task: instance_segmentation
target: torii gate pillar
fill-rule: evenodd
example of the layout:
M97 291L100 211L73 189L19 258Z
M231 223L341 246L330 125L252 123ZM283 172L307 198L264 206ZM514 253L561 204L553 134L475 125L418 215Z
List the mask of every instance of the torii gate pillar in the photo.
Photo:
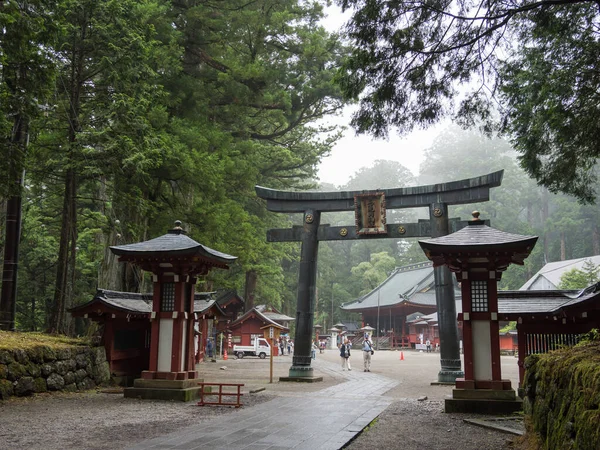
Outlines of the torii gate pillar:
M302 238L301 256L299 268L299 277L297 299L296 326L293 362L289 372L289 378L294 380L311 381L322 381L322 377L315 377L311 365L311 350L312 342L311 338L314 322L314 308L316 300L316 286L318 247L317 231L320 223L320 212L310 209L304 214L304 224Z
M461 366L457 319L452 273L447 266L434 267L434 276L438 322L440 333L440 360L441 368L438 374L438 384L454 384L456 379L464 376ZM440 237L449 234L448 205L443 203L433 203L430 208L430 220L432 225L431 234L432 238Z

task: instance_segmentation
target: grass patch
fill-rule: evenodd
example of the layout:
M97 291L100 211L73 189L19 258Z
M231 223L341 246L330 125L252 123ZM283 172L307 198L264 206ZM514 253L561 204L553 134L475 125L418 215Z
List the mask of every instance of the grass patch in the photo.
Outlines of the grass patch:
M71 338L66 336L56 335L52 335L36 332L31 332L27 333L23 332L16 332L0 331L0 349L31 349L40 346L46 346L54 349L58 349L80 345L86 345L89 343L84 339Z

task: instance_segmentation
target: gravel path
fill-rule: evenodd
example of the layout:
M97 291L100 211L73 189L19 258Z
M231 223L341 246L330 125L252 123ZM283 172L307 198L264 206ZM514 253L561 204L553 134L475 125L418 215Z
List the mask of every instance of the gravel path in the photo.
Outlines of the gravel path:
M189 426L232 413L236 409L227 407L199 407L193 402L187 403L125 399L122 395L98 392L46 394L28 398L18 398L0 403L0 450L41 449L47 450L78 449L118 449ZM375 353L371 371L398 381L399 385L384 395L396 400L374 423L346 447L352 450L368 447L386 449L421 450L459 448L463 450L517 449L513 436L502 432L489 430L465 423L464 418L477 416L443 413L443 399L451 393L451 386L430 386L429 380L435 379L439 370L439 354L406 353L405 361L398 362L398 352L382 352ZM273 385L269 383L269 361L248 358L203 364L199 368L206 381L233 381L246 383L243 409L279 396L317 395L319 391L346 381L344 373L333 364L338 362L337 352L332 350L318 356L315 366L317 372L322 365L323 383L279 383L278 376L286 376L291 363L291 356L275 357ZM360 370L358 357L353 357L354 370ZM265 388L260 392L251 394L248 392ZM418 397L427 397L426 401L417 401ZM512 376L510 366L507 371Z

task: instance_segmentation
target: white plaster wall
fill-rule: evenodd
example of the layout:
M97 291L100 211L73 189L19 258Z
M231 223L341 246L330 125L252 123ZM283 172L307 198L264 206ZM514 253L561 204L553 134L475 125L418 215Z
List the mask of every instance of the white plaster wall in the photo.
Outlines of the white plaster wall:
M161 372L170 372L171 370L172 349L173 329L173 319L161 319L159 325L159 337L157 370Z
M473 360L474 372L474 376L475 380L492 380L491 340L490 329L490 321L480 321L474 320L472 323Z
M558 288L553 284L547 279L543 277L539 277L529 288L528 290L555 290Z

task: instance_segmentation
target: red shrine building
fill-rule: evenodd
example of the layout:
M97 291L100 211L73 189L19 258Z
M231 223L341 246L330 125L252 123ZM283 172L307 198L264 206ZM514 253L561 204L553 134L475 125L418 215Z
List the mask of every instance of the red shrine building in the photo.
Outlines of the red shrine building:
M263 305L257 305L239 317L234 321L228 325L228 332L231 336L231 343L246 346L252 345L255 339L259 337L265 337L265 328L270 327L279 330L279 333L289 333L289 323L295 319L286 315L284 315L274 308ZM278 350L274 348L274 354L278 354Z
M396 268L385 281L373 290L357 300L342 305L341 310L361 314L362 324L377 328L379 323L379 332L373 331L373 338L378 340L380 348L393 348L400 347L404 348L425 349L425 343L428 338L434 348L440 342L437 318L437 312L433 265L430 261L424 262ZM456 308L460 312L460 292L456 283L455 288Z

